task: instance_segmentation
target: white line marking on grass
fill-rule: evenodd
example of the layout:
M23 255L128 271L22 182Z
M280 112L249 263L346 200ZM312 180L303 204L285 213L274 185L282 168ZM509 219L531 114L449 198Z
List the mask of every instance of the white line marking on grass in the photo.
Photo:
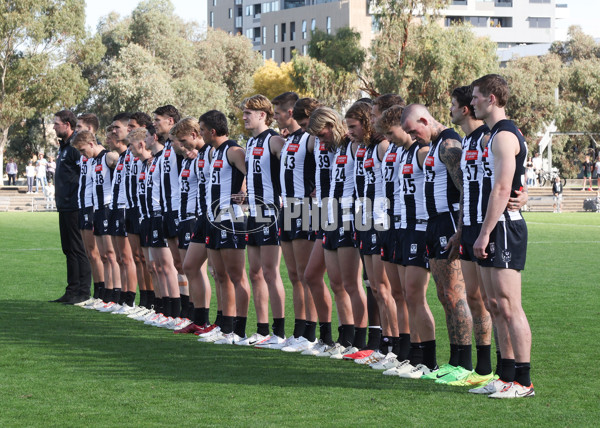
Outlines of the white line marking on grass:
M537 222L527 221L526 223L528 224L545 225L568 226L589 227L596 228L600 228L600 225L579 224L559 223L553 223Z

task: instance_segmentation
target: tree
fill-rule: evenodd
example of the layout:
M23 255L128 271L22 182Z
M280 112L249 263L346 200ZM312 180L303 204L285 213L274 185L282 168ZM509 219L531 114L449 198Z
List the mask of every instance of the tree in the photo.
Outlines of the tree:
M311 39L308 45L308 55L324 63L335 72L359 73L362 68L367 54L360 44L360 33L346 27L337 30L334 36L324 31L318 29L312 32Z
M330 106L337 109L342 109L346 103L358 94L358 83L356 74L342 71L335 72L325 64L309 56L303 56L295 54L292 60L292 67L291 78L297 88L308 96L312 96L320 100L326 105Z
M262 94L271 99L282 93L289 91L302 92L297 88L292 80L291 75L293 71L293 63L291 62L278 64L271 59L267 59L262 66L257 69L253 77L253 85L251 95L256 94Z
M565 41L556 41L551 44L550 52L558 55L565 64L576 60L596 58L600 58L600 45L596 43L593 37L584 33L580 26L571 26L568 30L568 39Z
M0 5L0 15L2 19L0 26L0 166L3 170L3 153L9 138L9 131L12 125L33 117L42 117L57 109L76 104L84 95L88 88L88 83L82 76L82 68L96 61L100 52L95 41L89 39L84 27L84 0L4 0ZM91 42L93 50L86 53L84 47L87 41Z

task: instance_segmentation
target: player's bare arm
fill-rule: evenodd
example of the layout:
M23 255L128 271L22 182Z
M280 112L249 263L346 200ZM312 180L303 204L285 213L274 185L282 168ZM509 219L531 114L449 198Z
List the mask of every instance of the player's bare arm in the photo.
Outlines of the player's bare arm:
M500 217L506 208L511 194L512 180L516 166L515 157L519 150L519 143L517 137L513 134L509 132L500 132L495 137L495 142L493 146L495 179L490 195L486 215L483 222L480 234L474 245L474 252L477 257L483 259L487 257L486 248L489 242L489 236L496 225Z
M280 136L274 136L270 138L269 142L271 153L277 157L279 160L281 156L281 152L285 143L285 139Z
M450 250L448 258L450 261L454 260L458 257L462 230L463 212L463 178L462 171L460 167L460 163L462 154L462 146L459 141L452 139L448 139L443 141L440 147L440 158L445 165L453 182L460 192L460 209L456 233L449 239L446 248Z
M106 162L108 167L112 169L114 169L116 166L118 161L119 155L115 152L108 152L106 156Z

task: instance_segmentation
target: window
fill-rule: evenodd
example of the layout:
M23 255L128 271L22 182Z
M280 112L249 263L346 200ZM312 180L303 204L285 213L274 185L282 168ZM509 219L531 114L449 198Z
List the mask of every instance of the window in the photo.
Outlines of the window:
M496 0L496 2L495 6L498 7L511 7L513 6L512 2L513 4L512 0Z
M210 12L209 25L212 27L214 27L214 12L212 11Z
M282 23L281 26L281 41L284 42L285 42L286 38L286 23Z
M284 62L285 62L286 54L286 49L287 48L283 47L281 49L281 61Z
M232 19L233 17L233 10L234 9L230 8L229 7L228 12L229 19Z
M259 18L261 13L261 4L255 4L253 7L253 12L254 18Z
M262 6L262 13L267 13L271 11L271 3L263 3Z
M326 20L326 30L327 34L331 34L331 17L328 16Z
M275 50L273 49L271 49L271 53L270 58L274 60L275 58Z
M294 41L296 37L295 36L295 22L290 22L290 41Z
M307 24L306 20L303 20L302 23L302 39L306 39L307 37Z
M218 5L217 4L217 0L212 0L213 7L214 6Z
M303 45L302 48L302 55L307 55L307 45Z
M263 60L266 60L267 58L267 51L265 50L262 51Z
M235 16L240 17L243 15L242 10L243 10L242 7L238 7L237 10L237 15Z
M271 11L276 12L274 11L279 11L279 1L277 0L271 2Z
M551 0L529 0L529 3L549 3L547 4L551 3Z
M247 28L245 34L248 39L252 40L253 38L253 29L249 28L248 30Z
M448 27L452 26L453 25L459 25L463 23L464 23L465 18L460 16L450 16L445 18L445 26Z
M467 5L467 0L453 0L451 4L454 5Z
M316 20L314 17L311 21L311 31L315 31L316 29Z
M275 24L274 27L274 43L278 43L279 39L279 28L278 24Z
M242 26L242 18L241 16L237 16L235 19L235 27L237 28L241 28Z
M488 24L488 18L486 17L465 17L465 20L475 27L486 27Z
M261 39L261 28L259 27L254 27L253 30L253 41L259 43L260 43Z
M251 16L252 14L253 9L252 6L246 6L246 11L245 15L247 16Z
M494 18L490 18L490 27L503 28L508 28L512 27L512 17L496 17Z
M267 41L267 30L266 26L263 26L262 29L262 44L265 45L266 45Z
M551 26L551 18L549 17L530 17L529 20L529 27L532 28L550 28Z

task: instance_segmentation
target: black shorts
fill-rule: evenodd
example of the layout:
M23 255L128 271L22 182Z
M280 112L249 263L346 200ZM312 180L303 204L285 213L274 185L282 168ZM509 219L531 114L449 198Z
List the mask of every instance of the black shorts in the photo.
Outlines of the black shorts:
M181 249L187 250L191 241L192 234L195 229L196 222L196 218L193 216L179 222L178 239L178 248Z
M367 231L357 231L359 253L362 255L377 255L381 254L381 250L380 241L378 236L378 232L373 228Z
M446 212L438 215L428 220L426 234L426 241L428 257L431 259L448 259L449 250L445 249L446 246L450 238L456 232L457 217L457 213Z
M336 250L340 248L356 248L355 231L353 222L349 221L345 226L343 223L338 227L333 230L327 230L323 231L322 245L325 250Z
M109 234L109 226L110 210L107 205L100 208L93 213L93 234L97 236L103 236Z
M140 213L138 207L134 208L130 208L126 210L125 225L126 232L129 234L140 234Z
M206 248L215 250L224 249L245 249L246 245L246 237L245 224L242 222L233 222L230 220L225 220L218 223L209 222L205 244L206 243Z
M280 245L279 236L279 226L276 215L263 215L263 218L251 216L248 217L247 228L247 245L255 246Z
M207 230L208 223L205 215L199 215L196 220L194 229L191 238L190 242L202 244L206 244Z
M398 243L396 253L394 259L394 263L404 266L416 266L429 269L429 260L426 248L426 232L412 228L405 229L401 229L397 234Z
M178 211L171 211L163 214L163 233L165 238L169 239L173 238L178 237L179 219L179 215Z
M141 247L150 247L151 241L151 218L145 218L141 220L139 227L139 234Z
M504 221L499 221L490 235L490 243L487 251L494 267L499 268L519 270L524 270L526 259L527 241L528 231L525 221L518 212L512 215L512 219L508 219Z
M93 207L86 207L79 210L78 216L79 230L93 230L93 211L94 213Z
M480 233L481 228L481 224L479 222L478 224L467 226L463 226L461 237L460 252L460 259L463 260L477 263L483 267L493 267L493 264L491 258L483 259L484 260L479 259L474 255L473 246L478 237Z
M310 217L311 209L309 204L296 204L288 203L288 207L285 207L280 210L279 218L280 240L284 242L289 242L297 239L310 240L315 240L315 234L311 232L311 219ZM292 218L292 212L294 215Z
M164 236L163 217L160 215L151 216L150 223L149 246L155 248L160 248L167 247L167 241L165 235Z
M389 230L377 232L379 236L380 248L381 259L386 262L392 262L396 251L397 235L397 229L390 229Z
M127 236L126 228L125 213L125 208L112 209L110 213L109 230L109 234L112 236L123 236L123 237Z

